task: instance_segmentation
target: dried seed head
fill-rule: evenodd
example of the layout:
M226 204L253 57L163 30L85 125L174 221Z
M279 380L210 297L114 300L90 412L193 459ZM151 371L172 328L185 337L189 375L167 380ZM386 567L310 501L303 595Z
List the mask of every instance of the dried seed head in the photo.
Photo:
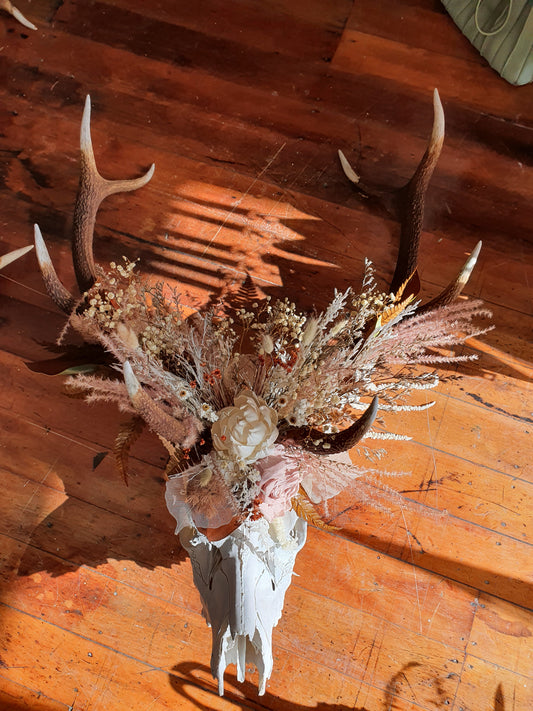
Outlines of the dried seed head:
M307 321L305 328L301 337L301 341L302 345L307 346L311 344L316 336L317 335L318 325L316 318L310 317Z
M262 337L261 344L264 353L268 354L272 353L274 346L274 344L271 336L270 335L265 333Z
M123 322L119 322L116 326L116 330L117 334L122 342L128 347L132 349L137 349L139 346L139 342L137 337L133 330L127 326Z

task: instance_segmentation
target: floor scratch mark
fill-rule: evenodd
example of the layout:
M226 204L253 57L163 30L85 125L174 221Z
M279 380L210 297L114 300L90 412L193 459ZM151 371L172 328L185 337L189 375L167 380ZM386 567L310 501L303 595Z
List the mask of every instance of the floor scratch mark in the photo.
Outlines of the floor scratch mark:
M211 239L206 246L201 256L205 256L205 255L209 248L216 239L234 212L239 206L255 185L270 167L284 149L287 144L285 141L271 159L267 163L266 165L252 181L249 186L228 212L225 218L220 225Z

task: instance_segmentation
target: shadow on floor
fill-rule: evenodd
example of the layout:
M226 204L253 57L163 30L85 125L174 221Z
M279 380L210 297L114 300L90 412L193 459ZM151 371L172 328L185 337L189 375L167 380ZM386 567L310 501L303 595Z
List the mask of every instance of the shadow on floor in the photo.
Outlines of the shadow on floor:
M258 696L256 686L253 682L246 680L241 684L233 673L225 673L225 698L235 704L236 708L257 710L266 709L291 709L291 711L309 711L314 708L323 711L371 711L365 705L359 706L356 700L351 704L318 701L312 706L289 701L267 691L263 696ZM169 683L179 696L185 699L200 711L210 711L216 704L217 692L208 667L190 662L182 662L174 666L169 676ZM412 693L408 677L410 670L420 665L414 662L403 666L390 680L383 692L383 703L378 707L372 703L372 708L381 711L390 711L395 708L402 706L406 699L411 699ZM423 703L422 708L450 709L454 702L446 696L440 686L438 677L430 678L426 680L427 686L435 688L435 698ZM506 711L505 697L501 682L496 689L492 708L485 711ZM204 696L206 692L213 693L213 705L208 705L196 698L195 691L201 689ZM233 689L239 689L239 696L234 694ZM407 693L402 693L404 688Z

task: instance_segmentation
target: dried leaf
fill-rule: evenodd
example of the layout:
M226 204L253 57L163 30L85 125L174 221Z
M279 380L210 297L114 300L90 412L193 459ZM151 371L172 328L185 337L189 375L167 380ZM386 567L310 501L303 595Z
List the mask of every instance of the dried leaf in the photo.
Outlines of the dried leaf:
M135 416L126 422L122 423L118 434L115 440L114 449L115 462L127 486L128 483L127 468L130 448L138 438L144 429L144 422L141 417Z
M405 293L405 298L412 297L416 297L420 290L421 285L420 280L416 267L413 272L399 288L395 295L395 301L398 302Z
M292 507L296 514L307 522L323 530L332 532L340 530L339 528L328 524L323 521L314 507L306 496L302 488L300 486L300 491L292 500Z
M394 296L395 302L396 304L399 303L405 289L409 282L410 282L416 271L416 269L401 285Z
M182 473L189 465L182 450L160 435L157 435L169 454L169 458L167 461L164 473L165 480L177 473Z
M420 281L416 269L399 288L394 297L395 300L393 304L385 309L380 315L381 326L391 321L399 315L412 301L418 292L420 287ZM407 296L402 300L401 299L404 293L405 291Z
M60 372L58 375L71 375L88 374L92 374L98 371L101 367L101 365L89 363L86 364L71 366Z

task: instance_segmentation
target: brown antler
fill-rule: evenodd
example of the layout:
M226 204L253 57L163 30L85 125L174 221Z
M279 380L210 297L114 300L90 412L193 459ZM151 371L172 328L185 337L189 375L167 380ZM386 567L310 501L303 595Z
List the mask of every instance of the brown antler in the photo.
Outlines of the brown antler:
M418 279L416 274L420 237L423 225L425 197L429 183L439 158L444 140L445 126L444 112L438 91L435 88L433 96L434 120L431 134L426 151L410 181L397 192L395 201L401 226L400 243L396 266L390 287L390 292L395 293L408 281L413 280L408 288L410 292L416 294L418 290ZM479 241L457 277L433 300L417 311L433 309L451 302L460 294L468 279L476 262L481 246ZM343 153L338 151L343 171L350 181L356 185L358 190L364 193L370 194L360 183L360 178L350 165Z
M141 187L148 183L154 172L154 163L144 175L136 179L126 180L106 180L99 173L95 162L91 138L90 125L91 103L87 95L83 116L80 135L81 165L80 180L74 214L73 259L76 276L79 288L82 293L88 290L93 284L96 278L93 254L93 237L96 214L101 203L107 196L117 193L131 191Z
M420 238L423 224L425 195L442 149L445 126L444 114L438 91L435 88L433 96L434 118L432 130L426 151L411 179L398 193L396 202L401 225L400 245L394 274L390 289L394 294L403 286L403 296L408 295L405 288L406 283L410 282L408 289L410 293L417 293L419 285L416 271ZM348 429L336 434L325 434L317 430L305 428L293 428L286 431L284 437L299 440L304 448L318 454L324 454L345 451L354 446L367 432L375 418L378 407L378 400L376 396L364 415ZM416 313L448 304L457 297L468 280L477 259L481 246L479 242L456 278L434 299ZM359 176L350 165L343 153L339 150L339 156L344 173L353 184L363 193L369 193L361 186Z
M57 306L66 313L71 313L76 304L76 300L66 287L62 283L59 279L51 261L50 256L38 225L34 224L34 233L36 254L47 293Z
M10 14L22 24L26 27L33 30L38 28L26 18L9 0L0 0L0 9L4 10Z
M444 114L438 91L435 88L433 96L434 119L433 126L428 145L423 157L411 179L399 193L399 206L401 229L399 251L395 270L390 288L391 292L395 293L415 272L417 265L419 243L423 225L425 196L432 175L439 159L444 139L445 125Z
M289 439L298 442L307 451L320 455L329 455L346 451L354 447L363 437L370 428L376 416L378 408L378 398L376 395L367 409L361 417L348 428L338 433L325 433L309 427L291 428L286 429L281 436L283 440Z
M108 196L115 193L131 191L143 186L151 179L154 171L154 165L140 178L128 180L106 180L98 172L94 157L90 129L90 116L91 108L90 97L87 95L83 116L80 135L81 165L80 182L74 212L72 255L78 286L82 294L92 286L96 278L93 254L93 235L96 215L101 202ZM77 301L60 281L54 269L38 226L36 224L35 229L36 251L47 291L58 307L67 313L71 312Z
M418 314L449 304L457 298L468 281L476 263L483 243L479 240L455 279L441 292L432 300L426 304L418 308L416 312Z

